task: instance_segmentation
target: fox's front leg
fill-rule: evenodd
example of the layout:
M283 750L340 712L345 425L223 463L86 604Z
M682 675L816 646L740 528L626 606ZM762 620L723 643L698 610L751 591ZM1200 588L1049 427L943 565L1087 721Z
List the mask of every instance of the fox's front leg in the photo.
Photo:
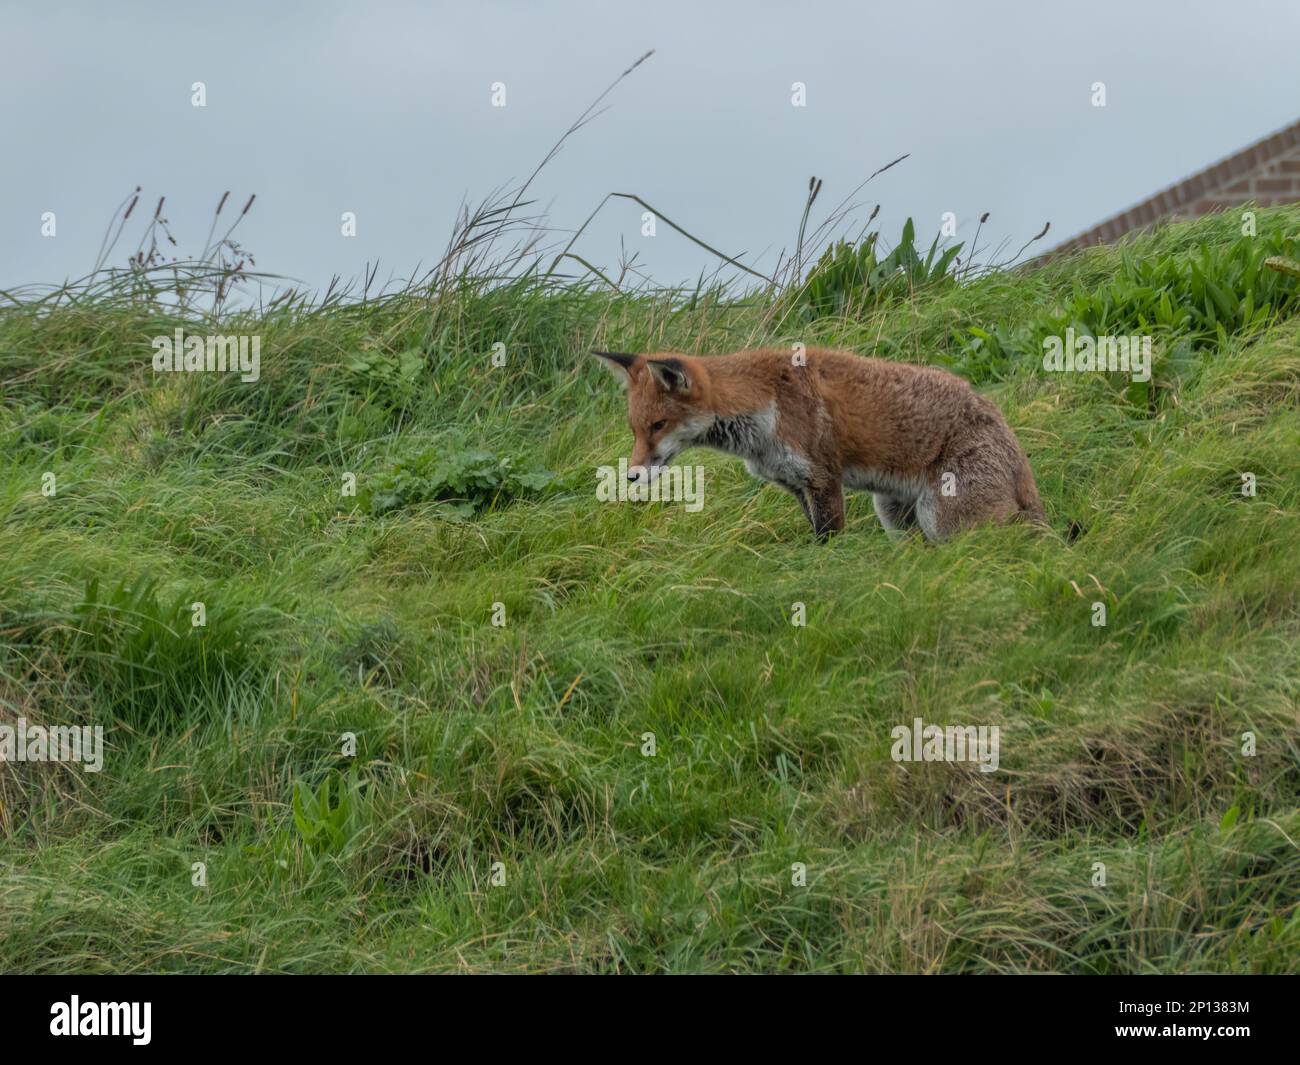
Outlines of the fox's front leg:
M806 508L814 534L820 542L826 542L830 534L842 530L844 525L844 510L842 484L838 477L812 482L804 491L807 497Z

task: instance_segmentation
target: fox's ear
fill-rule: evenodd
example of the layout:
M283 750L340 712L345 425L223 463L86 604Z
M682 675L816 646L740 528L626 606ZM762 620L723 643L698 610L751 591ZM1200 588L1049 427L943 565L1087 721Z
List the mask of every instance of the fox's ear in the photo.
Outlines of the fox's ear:
M650 360L646 364L655 380L663 391L673 393L685 393L690 391L691 387L690 377L684 364L681 360L674 358L667 358L660 360Z
M626 388L630 380L633 366L637 358L635 354L614 352L593 351L590 353L597 357L604 366L619 379Z

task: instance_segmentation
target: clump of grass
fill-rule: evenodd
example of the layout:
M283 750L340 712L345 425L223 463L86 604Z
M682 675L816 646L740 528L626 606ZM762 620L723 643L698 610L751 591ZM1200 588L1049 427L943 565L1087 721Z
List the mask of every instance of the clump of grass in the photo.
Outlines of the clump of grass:
M257 651L263 612L214 601L209 605L186 594L161 596L155 579L145 578L104 585L94 576L70 608L54 609L47 603L8 608L11 660L20 671L17 678L30 681L50 675L67 688L90 695L106 721L117 721L146 732L195 721L200 708L222 715L238 690L247 689L265 695L266 669Z

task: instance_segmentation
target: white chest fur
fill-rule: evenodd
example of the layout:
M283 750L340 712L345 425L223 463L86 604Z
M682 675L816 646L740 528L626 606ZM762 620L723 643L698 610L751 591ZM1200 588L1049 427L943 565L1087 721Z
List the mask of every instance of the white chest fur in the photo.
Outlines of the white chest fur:
M811 467L806 458L777 435L777 413L774 405L762 411L716 419L702 442L742 458L748 471L754 476L789 487L806 485Z

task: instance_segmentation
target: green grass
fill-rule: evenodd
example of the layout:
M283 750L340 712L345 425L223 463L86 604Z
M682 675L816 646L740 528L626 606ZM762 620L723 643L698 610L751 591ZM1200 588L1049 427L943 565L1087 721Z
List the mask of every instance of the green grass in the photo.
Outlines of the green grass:
M1171 317L1158 335L1155 383L1138 394L1117 379L1045 374L1033 352L971 350L971 330L1026 337L1105 287L1107 324L1140 332L1113 280L1145 261L1160 278L1240 239L1228 215L1023 270L847 305L846 317L804 319L762 293L746 299L467 279L360 305L294 303L193 331L261 334L262 379L153 373L149 340L181 325L165 307L100 289L93 299L14 303L0 310L0 723L103 724L108 749L99 775L65 763L0 766L0 969L7 971L513 971L1292 972L1300 970L1300 325L1291 296L1262 318L1253 306L1224 330ZM850 496L845 534L818 547L793 502L720 455L687 453L706 468L706 507L596 503L594 470L630 449L621 397L586 349L724 351L758 343L819 344L974 370L1028 450L1053 525L1084 528L1074 543L1021 528L981 528L940 546L885 538L864 495ZM1001 727L1001 768L892 762L890 729L914 719ZM459 507L428 465L444 453L454 469L488 470ZM1300 233L1300 210L1259 211L1261 245ZM406 494L392 487L408 468L427 478ZM529 491L516 472L551 470ZM1257 475L1257 496L1241 495L1241 473Z

